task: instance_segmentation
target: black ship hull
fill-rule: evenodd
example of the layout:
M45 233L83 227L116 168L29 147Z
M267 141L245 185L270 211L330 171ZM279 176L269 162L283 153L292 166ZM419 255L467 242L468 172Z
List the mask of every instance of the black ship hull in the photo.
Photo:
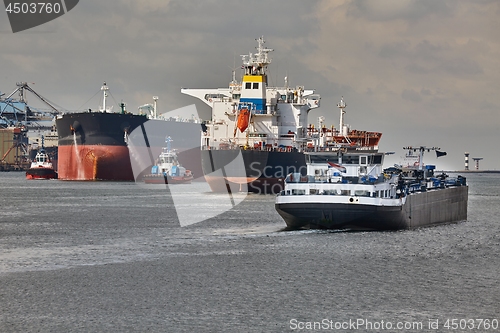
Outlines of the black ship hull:
M83 113L69 113L55 119L58 132L58 169L59 179L68 180L115 180L130 181L134 179L126 141L126 135L147 121L147 117L129 114L94 112L87 112Z
M261 194L278 194L283 188L286 175L293 172L299 172L305 176L307 170L304 154L296 151L260 150L229 149L227 150L220 149L216 150L201 150L201 159L203 171L206 180L214 192L241 191L246 191Z
M456 187L410 194L404 204L397 206L387 206L365 205L353 203L325 203L303 202L277 203L275 208L285 221L289 230L302 229L337 229L366 230L391 230L410 229L434 225L463 221L467 219L468 186Z

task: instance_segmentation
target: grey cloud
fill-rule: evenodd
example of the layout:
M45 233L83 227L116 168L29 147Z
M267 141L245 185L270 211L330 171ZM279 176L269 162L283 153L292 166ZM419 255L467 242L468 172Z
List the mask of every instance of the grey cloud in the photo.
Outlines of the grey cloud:
M409 65L405 66L405 70L410 73L413 74L427 74L431 72L431 69L427 68L424 66L414 63L410 63Z
M409 55L411 51L410 52L411 45L409 41L397 41L399 42L388 43L384 43L380 48L380 50L377 55L383 58L391 58L397 56L401 56L405 57Z
M448 59L442 62L438 67L438 69L452 76L461 77L467 77L474 76L480 74L484 72L482 68L475 60L469 59L458 57L460 58Z
M406 89L402 91L401 97L405 100L411 101L417 103L421 101L422 99L422 98L419 93L411 89Z
M411 0L405 1L401 0L397 1L389 1L357 0L349 2L349 6L347 11L347 15L358 18L361 17L370 21L381 21L404 20L414 21L423 19L427 16L432 15L448 16L452 14L453 8L449 6L447 1L421 0Z

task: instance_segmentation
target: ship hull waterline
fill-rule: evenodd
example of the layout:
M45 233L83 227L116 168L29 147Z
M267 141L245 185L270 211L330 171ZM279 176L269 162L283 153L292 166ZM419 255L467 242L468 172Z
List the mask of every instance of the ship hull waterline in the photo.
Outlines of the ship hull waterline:
M233 149L234 150L201 150L201 157L202 166L205 179L213 192L227 192L229 188L246 190L251 193L266 194L278 194L284 187L284 180L287 174L294 172L299 172L305 176L307 170L304 154L296 151L288 152L277 151ZM241 163L234 163L241 153L242 160Z
M411 194L407 197L405 204L397 206L380 206L351 203L327 203L299 202L275 203L276 210L285 221L287 225L287 230L305 229L368 230L394 230L409 229L463 221L467 220L467 208L468 186L463 186L445 189Z
M128 147L115 145L67 145L65 146L59 146L58 172L60 180L105 180L128 181L134 181L134 176L130 160Z
M26 179L32 180L33 179L55 179L59 178L57 173L54 169L50 168L38 167L40 168L31 168L26 171Z
M160 175L145 175L142 179L145 184L164 184L168 185L179 184L191 184L193 177L175 177Z

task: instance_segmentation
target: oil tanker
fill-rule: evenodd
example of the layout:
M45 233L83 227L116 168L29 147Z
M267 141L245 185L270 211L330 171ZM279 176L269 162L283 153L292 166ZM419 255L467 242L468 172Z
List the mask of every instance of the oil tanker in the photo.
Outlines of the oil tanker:
M206 180L214 192L239 191L259 193L278 193L283 189L285 176L294 171L306 175L306 162L304 153L310 151L330 151L340 144L348 145L352 149L366 150L377 149L382 133L352 130L344 122L345 104L342 99L338 106L341 111L339 128L323 126L325 118L319 116L317 125L310 124L308 120L308 112L320 106L320 95L301 86L290 86L286 77L284 87L268 86L268 65L272 62L268 54L274 50L264 46L264 37L258 39L257 53L242 56L242 80L237 82L234 72L228 88L202 89L183 88L181 92L201 100L212 109L211 118L205 121L205 126L201 138L201 156L203 171Z

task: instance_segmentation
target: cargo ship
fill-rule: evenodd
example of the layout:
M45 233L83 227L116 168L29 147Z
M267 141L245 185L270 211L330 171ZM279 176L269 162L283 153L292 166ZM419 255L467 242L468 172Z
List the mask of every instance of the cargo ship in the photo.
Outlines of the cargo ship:
M109 89L105 82L101 88L103 95L103 103L99 111L94 111L71 113L67 113L56 117L56 125L58 133L58 171L59 179L66 180L107 180L132 181L134 177L131 166L127 144L127 136L134 129L142 125L149 119L145 116L132 114L125 111L123 102L121 106L121 112L111 112L111 108L105 107Z
M143 143L145 139L149 148L161 149L164 144L165 133L169 133L178 138L179 160L186 165L192 165L192 171L201 173L201 168L199 160L199 149L192 149L198 144L201 124L188 119L183 120L158 118L155 106L153 114L133 114L126 111L124 103L120 103L120 112L112 112L112 108L106 106L106 99L108 95L108 87L105 82L101 88L103 94L102 105L98 111L67 113L56 117L56 124L58 135L58 171L59 179L68 180L140 181L143 175L149 172L155 160L141 160L139 164L131 155L130 151L138 148L133 142L137 136L131 135L133 131L141 136Z
M285 77L285 85L281 87L268 86L268 65L272 62L268 54L273 50L264 46L264 38L260 37L258 41L257 53L242 56L242 81L237 81L234 73L228 88L204 89L181 89L182 93L198 98L212 109L211 118L204 122L204 129L201 138L201 159L204 176L212 191L219 192L247 191L257 193L279 193L283 188L285 176L292 171L306 175L305 151L329 151L337 144L342 143L358 149L371 149L377 146L382 133L352 130L343 121L345 104L342 99L338 106L341 110L340 126L336 129L323 126L324 117L319 117L317 127L308 123L308 112L319 107L321 97L312 90L307 90L302 86L291 87ZM237 159L242 159L243 163L237 163Z
M276 197L275 208L286 224L289 230L302 229L390 230L409 229L467 220L468 188L465 176L449 177L446 173L435 174L435 165L423 165L423 155L425 151L436 150L438 157L440 152L437 147L405 147L407 150L420 152L418 162L404 167L398 166L382 169L384 154L377 152L365 153L344 151L340 149L335 153L307 153L308 171L306 177L294 172L287 176L284 190Z

